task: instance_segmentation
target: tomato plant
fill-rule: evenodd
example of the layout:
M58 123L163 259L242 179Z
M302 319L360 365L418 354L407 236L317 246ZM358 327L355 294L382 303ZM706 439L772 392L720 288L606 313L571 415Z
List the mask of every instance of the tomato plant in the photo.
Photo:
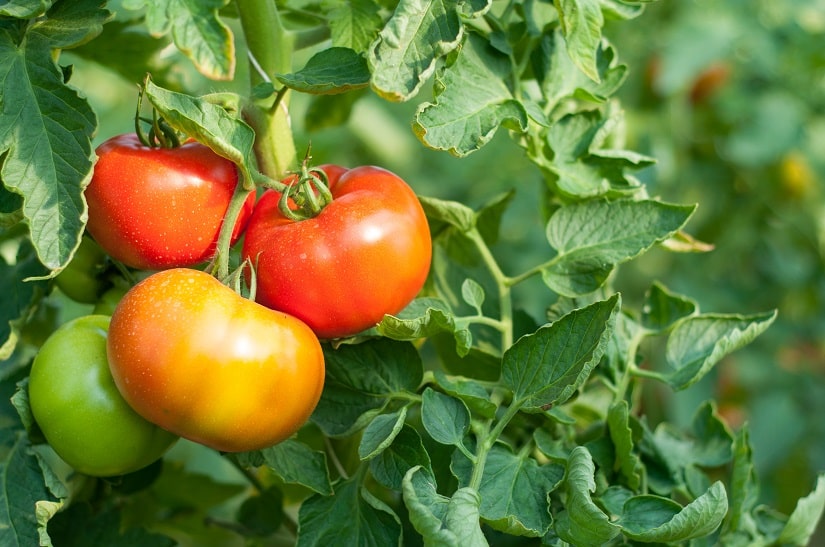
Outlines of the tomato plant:
M779 352L784 340L822 340L821 143L825 141L820 71L822 26L812 0L761 2L595 0L439 2L415 0L224 0L220 2L13 0L0 6L0 280L4 290L0 305L0 489L9 501L0 512L0 529L18 545L515 545L806 545L822 541L816 529L825 508L825 465L817 422L793 413L822 407L821 343ZM82 257L85 233L100 243L110 290L83 298L112 314L107 354L117 390L139 416L183 436L158 464L121 480L73 478L42 445L25 385L32 383L32 361L49 354L42 335L92 307L63 297L52 279ZM772 395L753 398L754 413L732 404L748 382ZM200 180L219 180L184 196L180 166ZM777 294L767 281L782 278L787 290Z
M183 437L223 451L237 452L265 448L289 437L308 419L320 396L324 379L324 364L319 341L306 325L291 316L270 310L243 298L206 273L187 269L174 269L154 274L131 289L121 300L114 312L108 338L108 353L113 377L124 397L136 411L148 420Z
M114 136L98 147L96 153L98 157L92 178L84 194L89 206L88 231L101 247L114 258L131 267L154 270L199 264L213 257L216 248L219 232L237 184L237 173L234 165L202 144L195 142L187 142L172 148L149 146L141 142L136 133ZM233 243L240 235L254 206L254 195L249 194L232 232Z
M93 315L78 318L62 325L45 342L33 362L28 386L29 398L33 415L49 444L62 459L79 472L96 476L114 476L136 471L156 461L177 440L176 436L141 418L123 399L113 381L106 352L107 333L110 320L107 316Z
M250 220L242 254L254 264L257 276L257 300L266 306L294 315L306 323L322 338L336 338L350 336L378 324L385 314L397 314L413 300L426 280L431 259L431 241L427 220L415 194L405 182L389 171L373 166L363 166L342 172L333 168L336 177L330 177L331 202L311 219L291 220L278 208L282 195L271 189L261 197Z

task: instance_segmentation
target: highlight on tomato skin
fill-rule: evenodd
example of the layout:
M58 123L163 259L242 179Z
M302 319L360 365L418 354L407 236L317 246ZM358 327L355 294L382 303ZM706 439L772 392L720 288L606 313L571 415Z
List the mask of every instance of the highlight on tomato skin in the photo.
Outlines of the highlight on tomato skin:
M123 396L142 417L171 432L220 451L235 452L265 448L288 438L307 422L323 391L325 369L322 350L317 337L303 322L287 314L269 309L239 295L208 274L193 269L170 269L150 275L124 295L113 314L108 343L108 354L113 378Z
M432 253L432 242L427 220L419 200L408 184L392 172L376 166L364 166L348 169L337 166L321 166L328 173L333 200L315 217L299 221L287 218L279 208L280 194L270 189L259 200L247 227L241 255L256 265L257 301L270 308L286 312L306 322L321 339L331 339L351 336L374 326L387 314L397 314L417 296L428 276Z
M175 148L155 148L144 145L135 133L115 136L101 144L96 151L98 157L90 183L84 192L89 208L87 229L96 242L112 257L130 267L151 270L193 266L207 261L214 255L220 230L238 181L238 170L232 162L218 155L206 146L194 141L188 141ZM242 233L254 207L255 195L252 191L244 203L232 234L232 243L236 242Z

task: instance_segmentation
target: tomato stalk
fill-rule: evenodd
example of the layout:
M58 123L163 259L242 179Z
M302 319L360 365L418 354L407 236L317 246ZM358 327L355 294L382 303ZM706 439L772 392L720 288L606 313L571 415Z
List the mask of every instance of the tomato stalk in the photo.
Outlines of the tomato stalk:
M229 277L229 262L232 234L245 202L249 195L250 191L246 189L242 177L239 172L239 179L223 220L216 246L216 250L214 262L214 273L217 278L223 280Z
M292 57L295 47L295 34L284 27L275 2L268 0L238 0L236 4L247 45L251 66L250 75L252 87L262 83L271 83L274 74L291 72L292 66ZM268 177L278 180L298 162L288 111L289 92L283 91L274 102L270 99L254 101L244 106L243 117L253 128L256 134L255 149L259 169Z

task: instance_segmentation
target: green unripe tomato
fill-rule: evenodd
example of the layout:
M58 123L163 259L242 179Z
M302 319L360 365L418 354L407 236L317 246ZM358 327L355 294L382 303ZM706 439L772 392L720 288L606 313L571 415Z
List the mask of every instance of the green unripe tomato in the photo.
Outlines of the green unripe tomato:
M55 278L56 285L65 295L77 302L92 304L97 302L99 294L104 291L109 284L106 280L102 279L99 274L105 269L106 255L94 241L84 236L70 263Z
M78 318L62 325L45 342L33 362L29 380L29 399L33 415L48 442L59 456L77 471L93 476L114 476L138 470L154 462L176 441L177 437L140 417L121 396L110 373L106 348L110 317L101 315L91 315Z
M95 314L111 316L120 301L127 291L127 288L119 285L115 285L104 292L96 302L92 313Z

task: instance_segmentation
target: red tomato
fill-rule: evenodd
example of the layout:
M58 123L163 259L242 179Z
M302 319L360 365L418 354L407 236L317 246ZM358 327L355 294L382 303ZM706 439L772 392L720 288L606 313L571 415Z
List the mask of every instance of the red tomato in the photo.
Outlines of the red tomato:
M347 170L327 165L333 199L315 218L299 221L288 220L280 211L278 205L280 194L271 190L264 193L254 211L247 228L242 254L256 265L258 303L293 315L304 321L322 338L336 338L350 336L375 325L387 314L395 314L404 308L419 292L427 277L431 260L431 238L426 218L420 203L411 188L395 174L377 167L365 166Z
M136 134L124 134L109 139L96 149L98 158L91 181L85 192L89 210L87 229L100 246L114 258L131 267L142 269L161 269L194 265L210 259L214 254L219 232L237 182L237 170L232 162L219 156L202 144L192 141L175 148L152 148L142 145ZM245 226L254 206L254 194L250 193L235 226L232 241L236 241Z
M324 364L321 346L316 336L304 323L286 314L272 310L240 296L205 272L188 269L170 269L150 276L128 291L115 310L110 325L107 349L112 376L123 397L145 419L181 436L219 450L232 452L260 449L282 441L294 433L306 422L320 398L324 380Z

